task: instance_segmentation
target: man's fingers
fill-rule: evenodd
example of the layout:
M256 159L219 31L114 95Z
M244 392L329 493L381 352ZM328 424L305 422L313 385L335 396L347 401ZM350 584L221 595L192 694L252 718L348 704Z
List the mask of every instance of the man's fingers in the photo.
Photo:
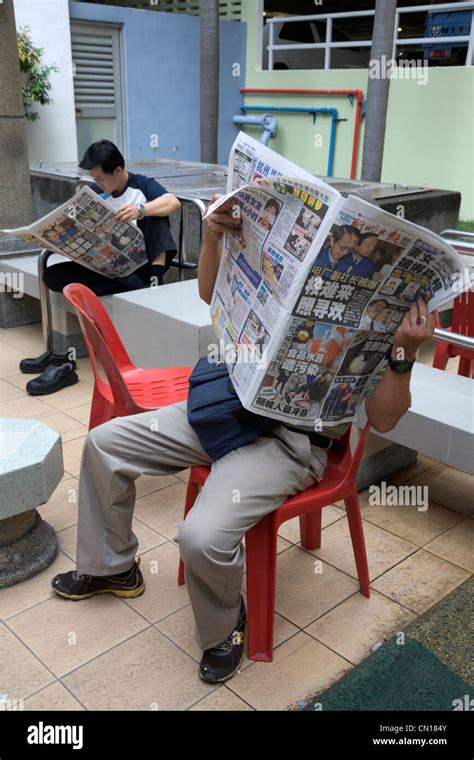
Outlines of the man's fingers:
M223 224L216 221L209 222L206 219L208 229L212 231L220 232L225 233L236 233L236 226L231 226L227 224Z
M217 209L213 212L211 213L219 213L228 209L235 205L235 201L231 199L230 199L224 203ZM223 197L223 195L221 194L216 194L211 200L211 202L208 207L207 206L206 212L213 203Z
M417 305L414 301L410 307L408 314L408 323L407 327L414 331L416 330L417 326L417 321L419 314Z
M428 314L428 310L427 305L424 300L420 297L417 302L418 309L420 317L421 316L425 316L426 318Z
M206 221L212 222L216 222L221 224L225 224L234 228L241 228L241 222L240 218L234 218L231 214L225 213L214 212Z

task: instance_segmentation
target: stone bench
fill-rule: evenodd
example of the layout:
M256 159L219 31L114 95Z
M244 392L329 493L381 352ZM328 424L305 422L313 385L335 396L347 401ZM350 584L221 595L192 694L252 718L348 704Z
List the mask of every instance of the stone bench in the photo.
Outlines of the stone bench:
M58 543L55 531L49 524L42 520L36 508L40 505L46 503L56 488L64 473L61 436L40 420L0 418L0 589L14 585L35 575L50 565L58 552Z

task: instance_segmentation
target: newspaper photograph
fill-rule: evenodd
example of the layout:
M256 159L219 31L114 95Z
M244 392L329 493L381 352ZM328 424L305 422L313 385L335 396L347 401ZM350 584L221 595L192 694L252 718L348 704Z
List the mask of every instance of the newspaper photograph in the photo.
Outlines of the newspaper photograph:
M393 337L410 304L422 297L430 312L452 300L468 284L467 269L459 254L436 234L350 194L346 199L318 178L312 177L245 134L234 143L229 162L229 182L233 189L209 207L207 214L232 199L232 211L243 223L239 233L223 235L221 260L210 306L212 323L226 351L225 360L234 386L245 409L313 430L353 421L359 404L381 378ZM293 176L282 175L279 170L293 168Z
M143 234L135 222L119 222L114 219L116 211L88 187L83 187L65 203L40 219L28 226L15 229L3 229L3 233L30 241L39 246L63 255L80 264L109 278L125 277L133 272L147 261Z

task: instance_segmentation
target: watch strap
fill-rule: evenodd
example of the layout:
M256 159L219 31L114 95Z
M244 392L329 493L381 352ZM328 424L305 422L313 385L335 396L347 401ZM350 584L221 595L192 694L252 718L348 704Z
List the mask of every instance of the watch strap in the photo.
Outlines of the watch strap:
M403 374L410 371L415 363L416 359L410 360L403 359L399 360L394 360L391 354L392 348L390 347L386 355L389 367L395 372L399 374Z

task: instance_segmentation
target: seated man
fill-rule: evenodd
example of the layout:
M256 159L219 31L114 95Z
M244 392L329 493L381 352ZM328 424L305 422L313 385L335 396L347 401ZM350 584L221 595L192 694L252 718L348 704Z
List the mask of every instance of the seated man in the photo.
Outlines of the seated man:
M238 669L243 657L246 610L241 592L245 553L243 538L246 532L264 516L279 507L290 496L313 485L321 479L327 463L327 449L332 442L323 435L283 424L277 426L268 434L229 452L214 463L201 445L187 418L187 401L182 401L159 409L113 419L92 429L85 440L81 466L78 507L77 569L56 575L52 580L52 589L66 599L81 600L106 591L122 597L136 597L144 591L144 580L135 556L139 543L131 528L136 496L135 481L141 474L156 475L174 474L193 465L212 466L211 473L185 520L180 520L174 540L178 543L195 622L195 637L203 653L198 672L203 680L214 683L229 679ZM402 374L388 367L381 381L365 404L369 421L375 430L385 432L394 427L410 405L410 371ZM199 294L206 303L210 303L220 261L220 238L226 232L237 234L241 222L233 217L230 201L207 218L198 269ZM413 359L420 344L434 332L435 317L427 314L426 304L412 304L395 337L393 351L403 349L406 359Z
M124 158L116 146L108 140L102 140L89 145L79 166L88 171L96 182L90 187L116 209L115 219L124 222L131 222L135 220L144 235L148 262L126 277L110 278L73 261L63 262L46 267L44 274L44 283L52 290L59 292L69 283L82 283L99 296L128 291L163 284L163 277L176 253L176 247L170 229L169 215L181 207L180 201L153 178L129 172L125 168ZM23 359L19 366L22 372L31 374L42 373L40 377L31 380L25 387L30 395L46 395L79 381L75 370L76 364L68 352L63 354L47 351L38 357ZM57 230L56 233L60 239L61 230Z

